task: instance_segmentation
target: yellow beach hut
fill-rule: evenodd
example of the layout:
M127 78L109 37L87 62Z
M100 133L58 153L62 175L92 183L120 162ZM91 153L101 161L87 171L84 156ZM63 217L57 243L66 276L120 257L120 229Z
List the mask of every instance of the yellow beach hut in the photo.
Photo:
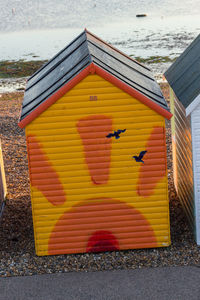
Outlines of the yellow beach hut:
M165 118L170 119L171 115L159 87L152 77L150 70L103 41L86 30L34 74L28 81L25 93L19 127L25 127L29 164L32 206L36 251L40 255L93 252L127 249L168 246L170 242L168 188L166 161L165 130Z

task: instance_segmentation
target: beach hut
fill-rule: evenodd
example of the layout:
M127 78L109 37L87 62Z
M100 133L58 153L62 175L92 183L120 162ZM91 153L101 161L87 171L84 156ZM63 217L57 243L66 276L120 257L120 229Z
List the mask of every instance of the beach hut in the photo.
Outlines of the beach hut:
M175 188L190 223L194 229L196 240L200 246L200 195L199 191L200 181L200 156L199 152L200 146L200 123L199 119L200 113L200 34L176 60L166 72L165 76L169 83L170 87L171 110L174 116L171 120L172 132L173 162Z
M28 81L23 102L19 126L25 129L26 135L30 177L32 206L36 251L38 255L95 252L113 250L168 246L170 242L168 188L165 139L165 118L170 119L171 115L159 87L153 78L150 70L124 54L86 30L33 75Z
M0 142L0 219L1 217L2 216L5 204L6 194L7 196L7 190L5 174L3 158L2 152L1 141Z

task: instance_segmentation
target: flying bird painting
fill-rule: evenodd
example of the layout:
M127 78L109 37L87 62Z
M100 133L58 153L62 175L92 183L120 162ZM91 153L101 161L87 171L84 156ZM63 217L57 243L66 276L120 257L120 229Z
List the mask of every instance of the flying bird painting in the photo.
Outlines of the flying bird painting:
M133 158L134 158L136 162L140 162L144 163L144 161L142 160L147 151L141 151L139 155L140 156L133 156Z
M115 137L115 139L119 139L120 138L120 134L125 132L126 130L127 129L122 130L118 129L120 130L114 131L114 133L109 133L106 137L108 138Z

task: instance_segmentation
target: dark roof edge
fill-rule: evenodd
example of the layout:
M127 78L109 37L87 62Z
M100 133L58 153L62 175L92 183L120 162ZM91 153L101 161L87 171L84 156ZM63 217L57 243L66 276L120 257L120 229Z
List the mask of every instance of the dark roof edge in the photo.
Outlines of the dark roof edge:
M144 68L149 71L152 71L149 68L142 64L137 61L124 53L118 49L116 48L112 45L106 42L95 35L89 31L85 28L85 32L92 36L101 42L115 51L119 53L130 60Z
M186 48L182 53L175 61L168 69L164 74L165 77L168 81L168 74L173 72L174 68L176 68L176 66L180 61L184 59L184 58L188 53L195 45L198 39L200 39L200 33L192 42L189 46L188 44L188 48L187 46ZM175 81L171 82L174 83L174 82Z
M39 115L44 111L56 101L77 84L90 73L94 74L94 70L93 63L91 63L88 65L80 72L68 82L62 86L52 94L43 102L37 107L29 114L27 115L22 119L20 118L18 125L21 128L23 128L31 122Z
M120 83L120 88L129 94L135 97L140 101L161 115L165 118L170 119L172 115L167 108L163 108L157 103L151 100L151 99L135 89L135 88L131 87L126 83L122 82L121 80L114 76L110 74L102 68L96 65L93 61L79 73L79 74L72 78L73 79L63 86L53 94L45 101L38 106L37 108L24 118L18 122L18 127L23 128L32 121L42 112L45 110L64 94L72 88L79 82L88 75L96 73L98 75L114 84L121 82Z
M82 33L81 33L74 39L65 47L61 50L46 63L36 71L33 75L29 77L27 81L31 80L31 79L43 69L49 64L63 52L70 46L78 39L81 38L79 37L86 33L85 29Z
M93 41L89 40L88 39L88 43L92 44L95 47L101 50L103 51L102 52L106 53L116 60L122 63L128 67L133 70L137 73L138 73L152 81L156 81L155 80L154 78L147 75L136 69L135 69L131 66L126 63L121 61L120 59L116 57L111 54L110 54L105 50L103 50L98 46L100 45L96 45Z
M45 77L53 70L59 65L68 57L70 56L70 55L74 50L72 51L61 59L60 61L55 64L48 70L37 80L31 85L27 88L26 89L25 91L27 91L35 85L41 80ZM86 40L84 40L76 49L78 48L86 42ZM91 61L91 55L90 57L90 63Z
M48 89L44 91L35 98L32 99L32 101L37 100L35 99L41 96L41 95L45 93L50 89L58 82L64 77L68 74L67 73L71 73L69 72L75 67L79 65L80 62L78 63L74 66L66 73L53 84L54 85L49 86L49 88ZM66 83L63 83L47 96L48 97L59 89L61 89L59 88L68 82L64 82ZM79 69L77 73L77 74L73 74L70 79L70 80L78 74L80 71L81 73L81 69ZM91 64L91 59L89 59L89 63L87 63L84 65L84 69L87 65ZM25 108L30 104L28 102L27 104L23 106L23 110ZM82 61L86 59L88 55L86 56L82 59ZM42 102L45 100L43 99L41 102ZM22 115L21 118L22 119L23 119Z
M119 72L115 70L111 67L110 66L111 71L105 68L108 67L104 62L104 66L100 65L97 61L94 61L94 64L98 65L98 66L106 71L111 73L112 75L116 77L121 81L122 81L132 88L138 90L138 92L142 93L143 94L150 99L150 100L155 101L159 103L159 105L161 105L166 108L165 109L169 110L167 103L167 101L165 106L161 101L157 100L151 96L147 94L148 92L152 94L153 95L157 96L158 98L162 98L166 99L164 97L156 94L152 91L151 93L151 91L130 79L128 80L131 82L137 86L137 87L132 86L127 82L127 78L126 77L123 81L120 77L121 76L119 75L124 76L119 73ZM142 87L146 92L142 91L141 90ZM115 75L113 72L113 70L116 73ZM101 60L100 62L102 63Z

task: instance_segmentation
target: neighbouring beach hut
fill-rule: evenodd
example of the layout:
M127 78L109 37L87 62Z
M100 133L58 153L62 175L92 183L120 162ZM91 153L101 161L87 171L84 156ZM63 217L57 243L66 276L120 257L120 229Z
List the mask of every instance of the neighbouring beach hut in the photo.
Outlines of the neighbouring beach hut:
M2 215L5 204L5 201L7 193L7 188L5 174L3 158L2 152L1 141L0 142L0 218Z
M132 59L86 30L34 74L28 81L25 93L19 125L21 128L25 127L29 165L33 219L37 255L94 252L113 250L168 246L170 242L168 186L166 165L165 118L170 119L171 115L165 100L149 69Z
M190 223L194 229L197 243L200 245L200 195L199 191L200 183L200 155L199 153L200 145L200 81L200 34L176 60L166 72L165 76L169 83L170 87L170 92L171 110L174 116L171 120L172 132L173 161L174 177L175 188Z

